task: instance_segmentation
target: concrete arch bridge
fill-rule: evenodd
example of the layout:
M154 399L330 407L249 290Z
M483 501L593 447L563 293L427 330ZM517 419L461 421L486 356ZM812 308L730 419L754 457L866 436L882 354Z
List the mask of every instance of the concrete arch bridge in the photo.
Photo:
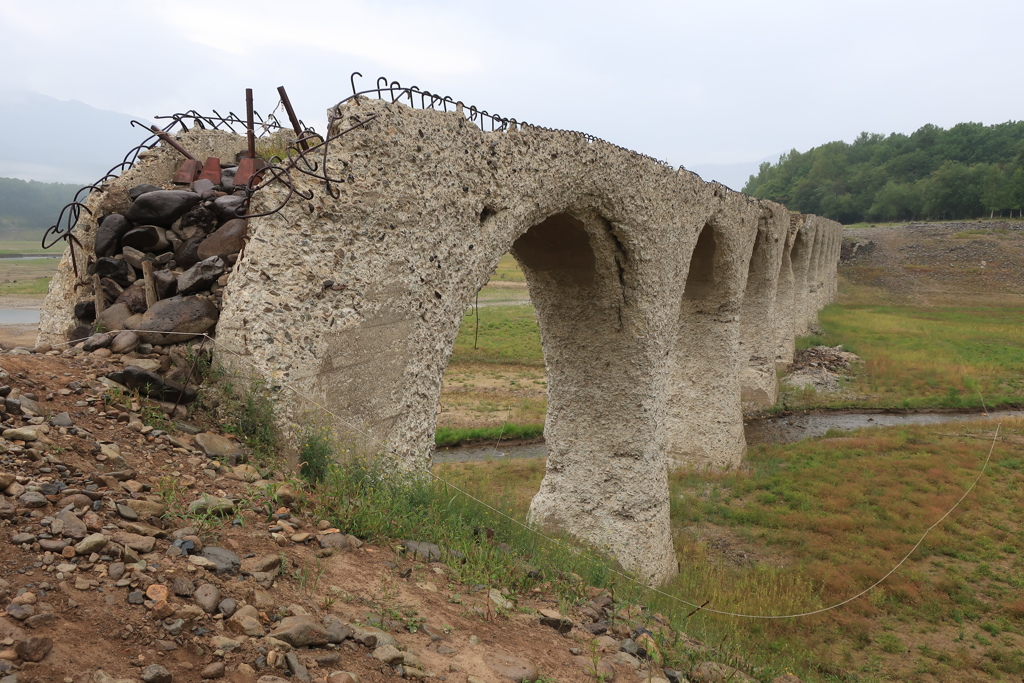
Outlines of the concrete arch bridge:
M574 134L524 127L486 133L456 112L421 110L377 100L354 99L334 110L334 126L348 128L375 114L374 120L332 143L326 161L329 172L346 179L336 198L316 191L316 181L299 176L295 189L315 191L313 201L290 201L281 212L251 221L249 243L228 284L217 333L220 340L345 418L412 468L428 463L443 376L464 312L506 251L512 253L524 271L541 331L550 394L544 435L550 452L545 479L530 508L534 521L559 527L610 551L627 567L656 582L677 570L669 527L668 469L677 461L718 469L738 464L745 449L740 402L773 403L776 395L776 364L791 361L795 336L807 333L819 309L834 297L842 226L820 217L791 214L780 204L756 200L616 146ZM285 188L271 185L256 195L265 211L284 199Z
M423 468L430 458L442 379L464 313L503 255L510 251L523 268L541 331L550 395L544 432L550 453L545 477L530 509L536 523L556 526L609 551L644 580L660 582L677 571L669 523L668 470L680 463L709 468L734 467L743 456L742 403L771 404L776 396L776 365L791 360L795 336L808 332L818 310L834 297L842 226L820 217L792 214L779 204L752 198L587 135L514 124L486 133L461 112L411 108L403 104L354 96L330 111L332 131L356 127L316 152L319 173L341 180L329 189L312 175L292 172L287 183L269 176L252 200L249 214L281 210L248 220L249 241L224 286L216 334L223 362L252 364L341 417L368 452L384 451L406 469ZM175 159L174 153L157 147L144 163L115 183L154 182L148 169ZM245 142L221 132L201 150L230 158ZM291 396L280 405L285 418L298 423L310 408ZM44 328L63 329L70 313L44 314ZM57 300L71 287L62 279L50 293ZM95 235L94 227L80 235L86 249Z

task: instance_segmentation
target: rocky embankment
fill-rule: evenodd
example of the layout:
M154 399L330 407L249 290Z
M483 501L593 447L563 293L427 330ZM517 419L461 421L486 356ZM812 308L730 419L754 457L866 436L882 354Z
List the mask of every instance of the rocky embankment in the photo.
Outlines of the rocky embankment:
M365 543L314 515L302 483L268 463L251 462L247 448L220 430L216 416L197 410L175 423L161 418L159 408L107 379L147 361L174 367L168 352L118 354L105 347L88 352L80 345L69 350L22 349L0 355L0 611L0 682L144 683L224 680L249 683L385 681L401 678L476 683L520 680L573 681L751 681L746 674L714 661L715 650L668 628L662 618L636 605L616 604L608 593L595 588L567 613L558 612L558 598L541 591L517 596L498 586L459 586L435 544L407 541L388 548ZM686 642L694 660L683 669L662 668L656 638Z
M787 369L787 374L783 381L784 385L800 388L811 387L817 391L838 391L841 381L852 373L855 367L863 363L860 357L843 349L842 345L834 347L822 346L812 347L798 351L795 355L794 360Z
M886 290L886 299L918 305L989 305L1018 306L1024 294L1024 223L1019 220L977 220L942 223L914 223L895 226L845 229L839 275L855 286Z

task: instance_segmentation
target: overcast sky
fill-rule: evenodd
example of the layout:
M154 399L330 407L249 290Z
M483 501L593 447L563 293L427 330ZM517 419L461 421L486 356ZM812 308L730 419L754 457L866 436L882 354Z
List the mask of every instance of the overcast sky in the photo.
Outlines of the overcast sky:
M360 70L366 88L380 75L474 104L488 111L547 126L581 130L682 166L747 162L840 139L851 141L860 131L909 133L928 122L947 127L962 121L999 122L1024 117L1024 91L1018 78L1024 58L1020 43L1024 4L1021 0L654 0L559 2L302 0L237 2L121 0L0 0L0 49L5 67L0 83L2 97L25 89L64 100L79 100L94 107L148 117L190 109L244 112L244 88L256 89L256 110L266 114L277 105L276 87L284 84L301 117L308 122L322 120L325 109L350 93L349 73Z

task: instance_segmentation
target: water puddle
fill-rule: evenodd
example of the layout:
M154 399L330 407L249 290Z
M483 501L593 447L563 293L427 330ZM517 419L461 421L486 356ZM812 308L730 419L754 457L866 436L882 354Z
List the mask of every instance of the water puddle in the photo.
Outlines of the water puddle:
M17 325L38 324L40 320L40 311L37 309L25 309L15 308L13 309L0 309L0 325Z
M996 420L1002 417L1024 417L1024 411L993 411L986 415L980 412L954 413L814 413L745 421L745 435L749 445L772 443L790 443L804 438L824 436L829 430L850 431L862 428L910 425L942 424L985 419Z
M993 411L986 416L979 412L961 413L914 413L904 414L882 413L816 413L766 418L744 422L747 445L771 443L790 443L804 438L824 436L829 430L848 431L869 427L952 423L986 419L994 421L1007 417L1024 417L1024 411ZM492 460L507 458L542 458L547 456L547 448L545 443L474 446L441 449L434 452L433 457L434 462L466 462Z
M447 448L435 450L432 457L434 462L441 463L472 462L512 458L547 458L547 447L545 443L528 444L475 446Z

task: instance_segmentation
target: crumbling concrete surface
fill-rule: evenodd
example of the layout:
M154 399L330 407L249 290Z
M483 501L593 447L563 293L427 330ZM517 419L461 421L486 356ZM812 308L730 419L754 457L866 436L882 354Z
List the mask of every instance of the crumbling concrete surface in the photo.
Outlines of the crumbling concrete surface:
M775 365L792 359L793 338L805 332L834 293L841 226L818 217L792 216L783 206L748 197L607 143L564 132L514 126L504 132L483 132L460 113L412 109L400 104L358 98L341 105L330 114L338 130L376 116L374 120L331 143L322 159L330 176L345 180L330 193L309 175L293 174L296 192L311 192L312 200L293 195L281 212L250 220L250 241L226 285L217 333L222 360L244 367L253 362L291 392L281 404L288 420L299 425L319 406L331 411L337 434L368 453L384 453L406 470L422 469L429 461L442 378L463 314L504 253L511 251L524 270L539 321L548 375L549 404L545 432L550 454L545 478L530 510L537 524L557 526L609 552L647 581L662 581L677 571L669 527L668 469L681 464L721 468L738 464L744 450L740 401L771 403L776 395ZM269 211L287 199L291 189L273 181L257 194L250 212Z

